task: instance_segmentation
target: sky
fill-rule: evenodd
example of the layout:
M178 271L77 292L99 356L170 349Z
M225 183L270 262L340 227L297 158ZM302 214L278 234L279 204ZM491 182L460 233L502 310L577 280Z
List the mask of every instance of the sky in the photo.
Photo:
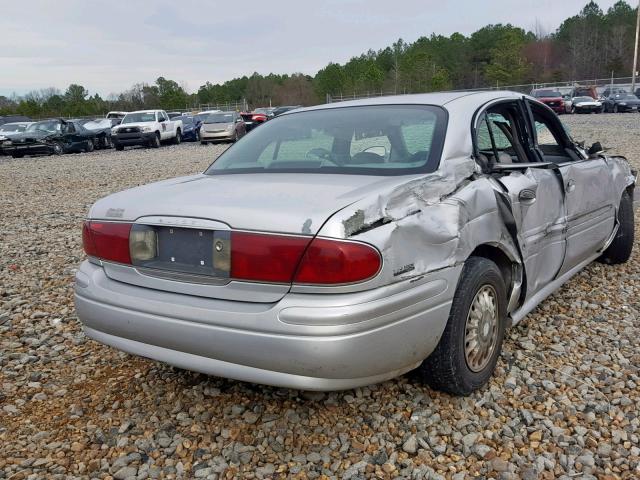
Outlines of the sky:
M140 82L153 83L159 75L174 80L193 93L205 82L220 83L242 75L298 72L313 75L331 61L341 63L370 49L384 48L400 38L410 42L433 33L447 35L458 32L468 35L488 24L510 23L532 31L537 21L549 32L554 31L564 19L579 12L588 0L315 0L230 0L222 1L200 0L107 0L31 0L27 2L0 0L0 95L23 94L31 90L54 87L64 91L70 83L80 83L92 93L98 93L104 97L123 91ZM600 7L606 11L616 0L598 0Z

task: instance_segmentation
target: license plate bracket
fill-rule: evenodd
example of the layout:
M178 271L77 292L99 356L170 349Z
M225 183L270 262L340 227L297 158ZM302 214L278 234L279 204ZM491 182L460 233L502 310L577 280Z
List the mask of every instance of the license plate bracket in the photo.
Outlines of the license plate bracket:
M221 239L225 240L224 244L227 249L229 248L229 232L202 229L156 226L157 250L156 257L139 265L144 267L176 272L225 278L229 278L229 270L220 268L221 262L215 260L222 255L230 255L227 251L217 252L214 245Z

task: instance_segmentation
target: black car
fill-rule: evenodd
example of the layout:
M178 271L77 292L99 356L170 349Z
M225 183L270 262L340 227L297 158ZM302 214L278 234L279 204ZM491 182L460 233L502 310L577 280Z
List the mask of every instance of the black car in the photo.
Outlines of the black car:
M603 105L604 104L605 111L614 113L623 112L637 112L640 107L640 99L634 94L621 92L623 93L614 93L604 99Z
M22 133L14 135L9 139L2 142L0 148L3 154L10 155L15 158L20 158L26 155L58 155L69 152L89 152L94 150L95 142L95 134L76 123L59 119L51 119L33 123Z
M113 142L111 136L111 129L114 124L114 120L120 123L122 119L112 119L98 118L96 119L81 119L71 120L76 126L79 125L92 132L95 136L94 145L96 149L104 149L113 147Z

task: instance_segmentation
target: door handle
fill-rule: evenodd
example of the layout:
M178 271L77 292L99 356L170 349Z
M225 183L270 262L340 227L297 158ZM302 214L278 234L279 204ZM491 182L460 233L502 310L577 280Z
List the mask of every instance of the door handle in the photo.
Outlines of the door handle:
M519 192L519 193L518 197L520 202L526 204L531 204L535 202L536 198L536 193L534 190L530 189L524 189Z
M569 179L566 185L566 191L569 193L574 191L576 187L576 183L573 179Z

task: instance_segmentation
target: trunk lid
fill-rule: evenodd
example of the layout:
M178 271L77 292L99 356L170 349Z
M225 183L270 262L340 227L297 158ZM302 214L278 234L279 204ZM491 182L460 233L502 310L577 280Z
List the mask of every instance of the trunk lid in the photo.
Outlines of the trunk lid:
M190 219L203 226L203 234L207 235L206 230L221 231L224 227L236 230L245 230L313 236L334 213L352 203L378 191L407 181L409 177L390 177L324 174L268 174L198 175L168 180L116 193L95 203L90 212L89 219L134 222L143 217L147 218L156 216L175 220L174 225L188 225ZM156 271L106 263L105 272L113 279L148 288L221 299L260 302L277 302L289 291L290 285L243 282L217 278L175 276L164 271Z

